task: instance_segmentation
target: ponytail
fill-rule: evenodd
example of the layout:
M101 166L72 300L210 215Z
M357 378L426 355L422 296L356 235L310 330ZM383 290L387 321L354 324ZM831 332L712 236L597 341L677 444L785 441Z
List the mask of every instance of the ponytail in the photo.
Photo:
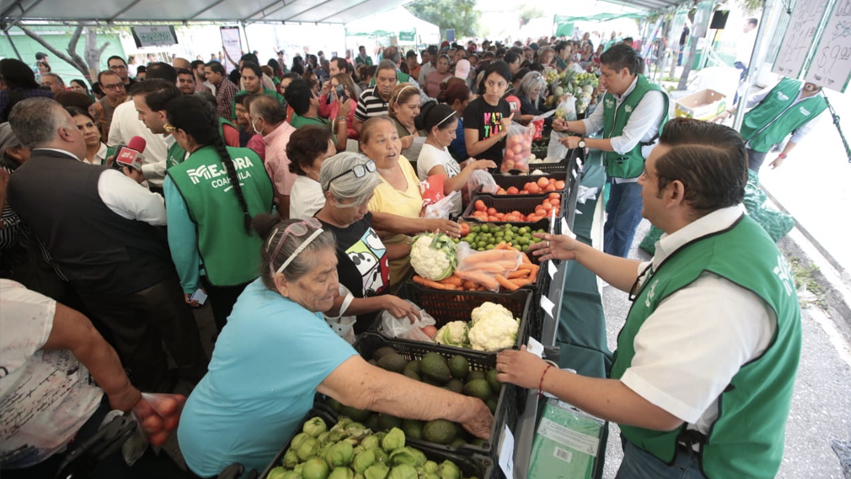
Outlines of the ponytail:
M251 226L252 218L248 210L247 203L240 185L238 175L223 138L217 134L214 138L212 144L216 149L227 171L231 184L241 206L243 213L243 226L246 233L250 235L252 231ZM214 127L218 128L217 119Z

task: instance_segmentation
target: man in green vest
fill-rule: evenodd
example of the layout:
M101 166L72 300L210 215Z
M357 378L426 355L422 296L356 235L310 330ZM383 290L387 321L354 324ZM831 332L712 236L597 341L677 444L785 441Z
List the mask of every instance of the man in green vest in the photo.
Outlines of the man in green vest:
M624 459L617 477L663 479L672 478L749 479L774 478L782 460L785 430L801 348L800 311L791 270L773 241L755 221L745 214L742 204L747 177L745 142L729 127L687 119L669 121L642 174L643 216L664 232L649 263L615 257L563 235L537 235L545 240L531 247L541 259L576 260L610 284L630 294L633 304L618 338L618 346L608 379L591 378L549 367L541 359L525 351L502 352L497 359L498 380L545 391L596 416L619 424L624 442Z
M278 100L280 104L286 108L287 104L283 96L275 90L265 87L262 80L263 76L263 72L258 64L248 61L242 63L240 70L242 83L245 89L237 92L237 95L244 92L248 92L248 94L262 94L270 96ZM235 98L232 102L232 115L231 122L236 120Z
M828 107L820 86L787 78L783 78L779 83L772 88L763 90L747 100L745 107L750 110L745 115L740 131L743 138L746 142L749 163L748 168L758 174L768 152L776 145L780 143L791 133L791 138L782 151L768 166L772 169L780 166L794 147L814 128L821 113ZM722 121L737 111L735 105L717 117L712 121Z
M299 79L290 83L285 93L288 104L293 107L294 112L290 120L290 125L297 129L307 126L316 126L332 132L332 139L338 152L345 151L347 144L347 117L350 106L349 102L340 102L340 110L333 122L318 115L319 103L318 97L313 92L307 80Z
M603 108L596 108L589 118L577 121L554 120L553 130L577 133L583 136L571 136L561 139L562 143L569 148L593 148L605 152L605 164L610 193L606 208L607 218L604 228L604 252L626 258L631 247L635 231L641 219L640 214L642 203L638 178L644 168L644 164L667 118L668 106L668 97L658 86L649 82L640 72L643 66L637 51L623 44L617 44L601 55L601 83L607 91L603 99ZM603 138L584 138L603 129Z

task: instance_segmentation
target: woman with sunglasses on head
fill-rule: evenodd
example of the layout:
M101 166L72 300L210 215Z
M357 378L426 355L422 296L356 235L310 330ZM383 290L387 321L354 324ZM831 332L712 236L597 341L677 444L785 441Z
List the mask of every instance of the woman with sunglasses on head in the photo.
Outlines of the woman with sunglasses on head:
M450 392L371 365L327 325L321 314L332 310L338 295L337 250L334 234L315 219L281 221L275 216L263 215L254 219L254 228L262 237L260 277L249 285L240 296L216 345L208 372L191 394L182 413L178 433L180 449L190 470L201 477L213 477L236 461L249 469L262 470L269 464L312 406L316 392L324 394L348 406L415 420L444 419L459 423L474 436L487 438L492 424L492 415L479 399Z
M168 218L168 237L172 258L176 266L187 303L196 307L199 302L190 298L202 285L209 296L217 329L221 331L236 299L248 283L257 277L259 259L251 253L261 247L261 238L249 228L252 216L272 211L273 191L271 182L259 156L251 149L227 147L219 131L218 117L212 107L198 96L177 97L166 106L168 124L164 128L189 155L185 161L168 169L164 187Z
M387 234L388 238L384 238L384 244L393 245L407 242L408 237L424 232L441 232L456 238L460 236L460 227L457 223L444 219L432 219L422 218L423 208L423 201L416 172L401 151L401 142L395 122L387 116L369 118L364 124L360 134L360 149L368 158L372 159L381 179L368 206L372 216L373 225L377 231ZM390 272L391 290L413 273L407 257L390 261Z
M478 160L470 159L463 162L463 167L452 157L447 148L455 138L458 119L457 114L451 106L429 102L423 105L420 115L416 119L417 127L428 132L428 136L417 163L417 170L418 178L422 181L427 180L430 176L439 175L446 177L444 184L444 194L450 197L453 205L451 213L454 218L462 213L462 203L461 190L466 184L475 170L486 170L490 168L496 168L497 164L490 160Z
M402 146L402 155L410 161L417 161L425 139L426 133L415 126L415 119L420 111L420 92L419 88L409 83L400 83L393 89L388 107L390 117L395 124Z
M322 222L324 228L334 233L336 238L337 270L340 283L345 287L336 301L332 311L334 316L358 316L354 328L355 333L362 333L373 323L377 313L385 309L396 318L419 319L419 312L413 305L390 294L390 276L388 260L405 259L410 253L410 246L405 243L385 245L372 226L372 214L367 210L375 188L382 183L374 161L358 153L343 152L327 159L323 164L320 178L325 204L315 217Z

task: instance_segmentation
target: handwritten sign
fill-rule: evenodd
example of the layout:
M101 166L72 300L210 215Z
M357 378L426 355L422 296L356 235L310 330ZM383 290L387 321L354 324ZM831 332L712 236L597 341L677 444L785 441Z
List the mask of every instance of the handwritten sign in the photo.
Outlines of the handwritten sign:
M797 78L803 70L804 64L811 49L818 28L824 16L828 0L799 0L796 4L781 44L772 72L792 78Z
M829 14L826 26L816 48L806 77L806 81L837 91L844 92L851 76L851 0L838 0Z
M164 46L178 44L174 28L166 25L167 26L138 26L130 27L136 44L138 48L149 46Z

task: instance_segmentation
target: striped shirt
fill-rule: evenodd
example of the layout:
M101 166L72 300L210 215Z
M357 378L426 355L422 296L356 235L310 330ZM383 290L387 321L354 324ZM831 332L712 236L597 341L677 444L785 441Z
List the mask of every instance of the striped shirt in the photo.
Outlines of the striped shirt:
M369 118L388 114L388 103L383 100L376 91L375 87L364 90L360 96L358 102L354 117L361 121L365 121Z

